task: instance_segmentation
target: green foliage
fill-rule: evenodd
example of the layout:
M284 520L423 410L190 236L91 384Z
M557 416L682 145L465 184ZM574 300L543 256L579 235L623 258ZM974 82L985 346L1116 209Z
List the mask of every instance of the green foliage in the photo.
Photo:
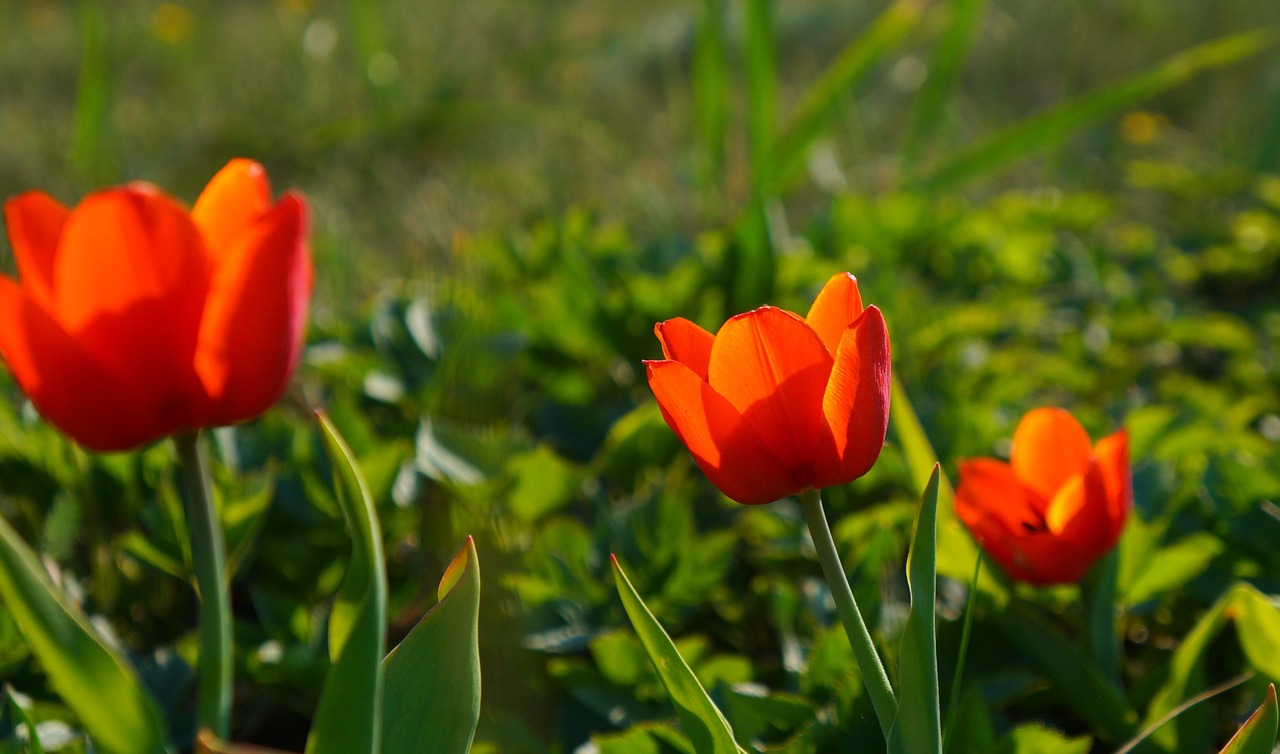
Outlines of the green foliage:
M1269 754L1275 744L1279 713L1277 711L1275 688L1273 684L1268 686L1267 694L1262 704L1219 754Z

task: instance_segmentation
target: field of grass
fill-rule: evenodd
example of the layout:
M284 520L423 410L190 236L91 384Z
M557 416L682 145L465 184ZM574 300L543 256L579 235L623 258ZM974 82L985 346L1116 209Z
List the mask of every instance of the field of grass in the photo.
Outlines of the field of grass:
M909 597L903 568L916 505L934 457L952 479L962 458L1007 455L1018 418L1037 405L1068 408L1095 439L1123 426L1129 431L1135 508L1111 563L1110 665L1099 659L1094 586L1035 588L1005 579L991 563L972 591L974 546L943 500L939 516L938 659L949 752L1113 752L1183 701L1227 680L1241 681L1182 715L1134 750L1146 754L1218 751L1280 673L1280 161L1280 4L1266 0L875 0L660 0L648 3L482 0L194 0L180 3L13 0L0 8L0 196L38 188L71 205L96 188L146 179L189 202L232 156L262 161L277 192L295 187L311 202L317 286L303 359L287 397L259 421L211 433L215 478L226 520L236 624L234 739L301 752L329 661L324 639L351 545L311 409L325 408L358 457L382 523L392 647L436 601L436 583L469 534L478 550L483 698L474 751L633 753L693 751L614 589L613 553L749 751L876 751L883 743L795 500L741 507L718 494L662 420L641 361L661 357L653 323L684 316L713 331L729 316L768 303L803 313L829 276L849 270L888 322L898 394L886 449L868 476L823 493L845 569L887 663L895 668ZM0 369L0 511L138 669L179 748L194 735L195 604L171 446L163 442L126 454L88 454L44 423ZM80 724L55 691L17 621L0 603L0 679L30 700L33 720L66 725L66 751L87 751ZM0 752L25 751L12 710L0 716ZM13 254L0 245L0 271L14 275ZM966 611L974 625L958 675ZM930 443L909 433L913 413Z

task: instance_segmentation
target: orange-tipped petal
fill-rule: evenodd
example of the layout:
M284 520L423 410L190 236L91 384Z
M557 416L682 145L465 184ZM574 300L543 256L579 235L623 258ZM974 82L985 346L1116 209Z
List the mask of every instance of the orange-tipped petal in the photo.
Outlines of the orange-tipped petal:
M1132 485L1128 455L1127 430L1122 429L1098 441L1094 451L1094 456L1105 487L1109 525L1109 540L1113 545L1118 539L1132 507Z
M660 341L665 359L682 362L706 381L708 376L708 367L714 336L696 324L684 318L674 318L655 325L655 334Z
M817 296L806 317L805 321L819 336L831 354L835 354L845 330L851 326L863 313L863 306L856 279L852 274L845 272L836 275L829 279Z
M1040 408L1027 413L1020 422L1015 432L1011 453L1011 463L1021 482L1037 496L1039 505L1047 506L1057 492L1069 479L1086 471L1092 456L1092 446L1086 431L1069 412L1056 408Z
M815 467L823 456L831 454L832 439L822 412L823 398L834 360L814 331L797 316L784 310L766 306L732 318L717 333L711 352L708 381L746 420L778 459L796 475L795 480L802 487L815 484Z
M679 361L646 361L649 383L667 423L690 451L698 465L713 484L731 499L744 504L765 504L798 492L803 487L794 482L790 471L766 446L736 409L691 369Z
M835 359L823 400L823 412L833 440L835 453L830 462L819 469L818 487L844 484L867 473L879 457L887 433L891 384L891 359L889 338L883 316L877 307L868 307L853 326L845 329L835 352Z
M54 276L54 264L58 243L70 211L47 194L37 191L29 191L6 202L4 209L8 235L23 287L40 302L47 303L51 298Z
M139 184L94 194L83 201L66 221L55 264L53 316L93 359L142 394L176 430L200 419L205 394L193 368L193 356L209 278L201 238L186 212L172 200L149 186Z
M216 261L233 246L238 237L249 230L271 207L270 185L265 171L261 165L248 159L238 158L232 160L211 179L197 200L191 212L192 218L204 238L207 251Z
M223 250L208 296L195 359L196 368L213 403L210 424L227 424L251 418L265 411L284 391L299 356L312 284L312 265L307 243L307 208L300 196L286 195L272 211Z
M89 356L71 336L33 299L25 294L9 279L0 277L0 351L14 377L44 418L85 447L100 451L128 449L164 435L168 428L161 426L133 386L121 380Z

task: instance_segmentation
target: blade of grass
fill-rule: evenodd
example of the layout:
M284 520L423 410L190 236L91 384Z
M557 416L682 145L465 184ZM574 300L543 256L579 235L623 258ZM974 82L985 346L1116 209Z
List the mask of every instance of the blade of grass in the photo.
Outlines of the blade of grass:
M1013 160L1056 144L1083 127L1120 112L1148 98L1186 82L1199 73L1235 63L1274 45L1278 36L1272 30L1258 30L1218 39L1198 45L1165 60L1153 68L1118 83L1101 87L1002 129L960 152L933 169L921 183L924 188L937 190L955 185L993 171Z
M1113 549L1093 567L1082 585L1082 597L1086 618L1086 638L1090 655L1099 671L1120 689L1120 674L1119 639L1116 628L1118 555Z
M333 471L338 501L352 537L352 553L329 620L329 653L332 662L327 674L305 750L307 754L375 754L380 750L381 714L386 623L386 577L383 568L382 541L373 501L353 454L335 427L323 413L316 413Z
M910 174L923 147L933 135L942 119L944 105L961 73L974 33L988 0L951 0L949 22L935 47L929 63L927 77L922 85L915 103L901 153L901 170L904 176Z
M94 187L112 179L105 135L111 100L110 76L107 43L107 23L101 0L76 0L73 6L81 44L81 54L76 91L72 138L69 153L72 166L82 179Z
M777 59L773 23L773 0L745 0L746 21L745 56L747 99L747 128L749 165L753 197L769 196L775 191L773 153L778 103Z
M631 623L664 685L695 751L701 754L738 754L739 750L728 722L712 701L669 637L636 592L615 557L611 557L618 592Z
M925 489L917 517L907 564L910 604L909 612L903 632L899 663L898 712L889 735L888 749L891 754L942 754L940 703L936 645L936 571L935 567L936 525L940 472L939 464L935 464L928 484Z
M18 700L12 689L8 688L6 693L10 711L14 718L16 723L25 727L26 741L26 754L45 754L36 726Z
M943 735L943 747L945 751L956 715L959 708L963 674L971 633L973 614L978 592L977 585L980 576L983 559L980 552L975 561L973 576L970 582L970 589L966 606L964 621L955 672L949 698L948 713Z
M694 101L695 161L696 174L706 207L716 207L722 199L728 114L728 67L724 29L725 0L702 0L697 26L692 65L692 92Z
M789 184L804 163L805 156L813 142L821 135L831 113L842 98L862 80L875 64L897 49L900 43L920 24L926 4L921 0L896 0L877 17L862 34L850 41L826 68L817 80L806 89L785 128L778 138L774 156L777 167L775 184L780 187Z
M0 517L0 596L61 699L77 716L99 750L111 754L164 754L166 750L164 726L158 707L128 662L97 635L82 612L70 606L44 570L35 554L4 519Z
M1277 728L1280 721L1280 713L1277 709L1277 698L1274 684L1270 684L1263 702L1237 733L1219 754L1270 754L1276 741Z
M1256 674L1252 672L1246 672L1224 682L1189 699L1170 711L1163 717L1155 721L1120 748L1116 750L1115 754L1128 754L1163 726L1180 715L1187 710L1207 700L1219 695L1252 679Z
M481 581L474 542L469 536L465 546L450 565L440 583L437 603L383 662L386 679L383 722L383 754L465 754L470 748L480 713L481 683L478 638L478 619Z

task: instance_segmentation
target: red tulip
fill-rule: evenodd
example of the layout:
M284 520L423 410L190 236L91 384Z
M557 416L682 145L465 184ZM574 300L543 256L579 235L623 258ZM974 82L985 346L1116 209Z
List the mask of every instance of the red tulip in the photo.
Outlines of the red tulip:
M128 449L180 431L239 422L261 414L281 396L298 360L313 277L307 240L308 220L305 199L291 192L273 205L266 175L260 164L238 158L227 165L210 182L190 211L150 184L135 183L94 193L70 211L42 192L28 192L5 203L5 217L21 283L0 275L0 351L13 375L45 419L87 448L103 451Z
M1132 505L1126 431L1121 430L1092 445L1086 432L1070 413L1054 407L1031 410L1020 422L1014 436L1010 463L984 458L960 463L955 511L985 551L1014 579L1039 585L1079 582L1093 563L1115 546Z
M880 454L887 430L890 386L890 344L884 320L878 307L863 307L855 278L846 272L829 279L805 318L770 305L730 318L715 335L680 317L655 326L666 359L646 362L649 382L666 421L689 449L703 472L727 497L744 504L764 504L807 490L848 483L868 472Z

